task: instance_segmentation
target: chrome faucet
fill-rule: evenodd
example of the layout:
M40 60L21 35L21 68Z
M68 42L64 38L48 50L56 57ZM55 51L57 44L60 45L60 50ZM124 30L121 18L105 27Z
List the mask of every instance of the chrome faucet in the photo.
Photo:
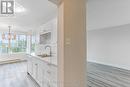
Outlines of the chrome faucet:
M48 56L51 56L51 46L47 45L46 47L45 45L45 49L49 48L50 50L50 55Z

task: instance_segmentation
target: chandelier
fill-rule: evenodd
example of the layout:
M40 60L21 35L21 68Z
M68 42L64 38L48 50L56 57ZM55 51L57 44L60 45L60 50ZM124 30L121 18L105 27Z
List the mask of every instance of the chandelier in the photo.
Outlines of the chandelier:
M8 26L9 30L7 34L7 32L2 34L2 40L8 40L8 48L12 47L11 46L10 43L11 45L11 40L16 40L16 34L12 32L11 31L11 26Z

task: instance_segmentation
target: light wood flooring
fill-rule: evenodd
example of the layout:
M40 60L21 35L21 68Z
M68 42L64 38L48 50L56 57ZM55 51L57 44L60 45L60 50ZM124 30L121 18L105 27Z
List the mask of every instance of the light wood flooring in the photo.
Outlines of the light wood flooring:
M87 78L88 76L87 80L88 78L87 83L88 81L88 87L130 87L130 71L126 70L113 67L109 66L102 65L94 63L88 63ZM10 64L0 65L0 87L38 87L38 85L33 82L27 74L27 63L25 62L19 62L21 63L16 63Z
M30 78L27 74L27 63L25 62L18 62L20 63L16 63L10 64L0 65L0 87L38 87Z
M130 87L130 71L114 67L102 65L94 63L88 63L88 64L87 68L88 66L87 74L88 72L87 78L88 76L87 80L88 78L88 87Z

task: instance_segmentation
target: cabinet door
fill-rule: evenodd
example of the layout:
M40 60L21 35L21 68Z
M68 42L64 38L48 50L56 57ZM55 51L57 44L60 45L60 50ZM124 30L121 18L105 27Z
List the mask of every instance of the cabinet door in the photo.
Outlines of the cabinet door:
M51 75L50 81L51 83L51 87L57 87L57 67L53 66L50 67Z
M28 72L31 76L33 73L33 65L31 61L28 61Z
M56 67L52 65L48 65L47 63L47 68L45 74L45 80L47 81L45 85L45 87L47 86L48 87L57 87L57 67Z
M33 64L31 58L28 58L27 63L27 71L31 76L33 73Z
M43 62L42 62L41 66L42 65L41 67L42 71L41 80L42 78L42 86L40 87L49 87L47 85L46 72L47 67L47 63Z
M32 77L37 81L38 73L38 64L35 62L33 62L33 73Z
M39 85L42 86L43 74L43 68L42 70L43 67L40 61L38 63L38 70L37 74L38 72L37 80Z
M46 70L44 69L42 69L42 86L40 87L47 87L47 85L46 74L45 75Z
M51 32L52 28L52 22L50 21L44 24L40 27L40 34L45 34L43 33Z

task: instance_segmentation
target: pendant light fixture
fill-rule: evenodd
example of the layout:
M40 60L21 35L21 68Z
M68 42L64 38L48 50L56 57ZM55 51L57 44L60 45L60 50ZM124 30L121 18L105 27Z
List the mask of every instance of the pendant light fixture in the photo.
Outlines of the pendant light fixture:
M10 43L11 45L11 40L16 40L16 34L11 32L11 26L8 26L9 30L8 33L3 33L2 36L2 40L8 40L8 48L12 48L11 47Z

